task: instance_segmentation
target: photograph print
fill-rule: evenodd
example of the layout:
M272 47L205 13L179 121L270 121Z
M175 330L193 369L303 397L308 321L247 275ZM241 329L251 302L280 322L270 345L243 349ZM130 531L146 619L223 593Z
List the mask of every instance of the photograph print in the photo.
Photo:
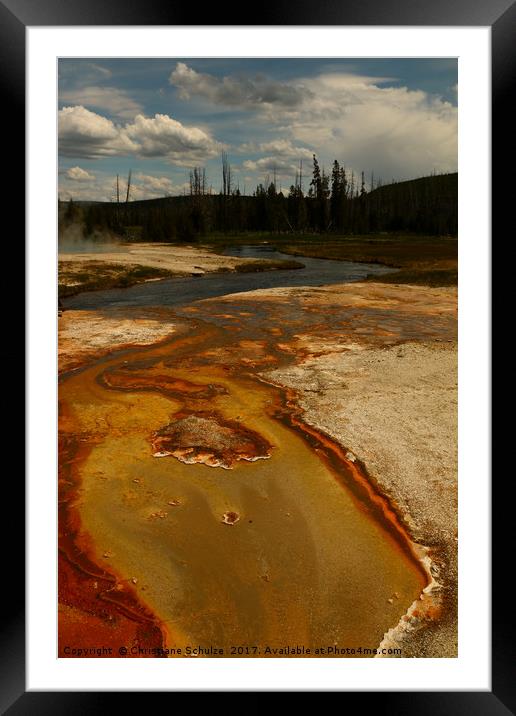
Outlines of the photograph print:
M60 658L457 658L457 179L458 59L334 58L90 58L61 58L58 63L58 464L58 654Z

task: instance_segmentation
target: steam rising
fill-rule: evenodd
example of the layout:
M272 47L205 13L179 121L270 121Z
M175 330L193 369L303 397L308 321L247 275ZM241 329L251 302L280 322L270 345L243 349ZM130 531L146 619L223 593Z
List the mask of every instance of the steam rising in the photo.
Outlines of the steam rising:
M60 227L58 239L58 252L66 254L93 253L126 252L127 248L111 233L107 231L95 230L90 236L85 237L83 231L83 225L78 223L73 223L64 227Z

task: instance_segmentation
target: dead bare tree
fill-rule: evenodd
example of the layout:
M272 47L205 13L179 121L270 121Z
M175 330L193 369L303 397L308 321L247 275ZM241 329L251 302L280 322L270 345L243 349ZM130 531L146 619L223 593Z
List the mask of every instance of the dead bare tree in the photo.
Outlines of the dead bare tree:
M231 178L231 168L227 156L227 154L224 150L222 153L222 164L223 186L223 196L230 196L231 194L232 181Z
M119 180L119 174L117 174L116 181L116 212L115 217L116 215L116 222L117 228L120 224L120 201Z
M127 186L126 201L126 205L129 201L130 191L131 183L131 179L132 171L131 169L129 170Z
M195 197L204 196L206 193L206 172L205 168L199 167L195 167L190 173L190 195Z

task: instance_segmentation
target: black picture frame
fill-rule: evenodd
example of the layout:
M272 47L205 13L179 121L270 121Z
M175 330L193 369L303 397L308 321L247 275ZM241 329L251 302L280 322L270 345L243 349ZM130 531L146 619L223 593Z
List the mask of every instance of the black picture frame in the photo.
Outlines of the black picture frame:
M216 4L202 8L159 0L11 0L0 0L0 77L5 123L10 146L16 147L16 158L3 192L4 202L16 211L20 244L25 208L21 188L25 183L22 149L25 145L25 30L29 26L103 25L199 25L198 18L202 13L203 25L321 25L490 26L492 33L492 135L497 141L493 143L492 174L497 180L492 192L493 234L500 231L513 205L511 184L498 179L514 145L513 115L508 107L516 75L516 4L511 0L461 0L457 2L418 0L363 0L359 3L337 3L333 0L319 0L316 8L309 2L293 4L284 0L259 8L255 23L249 23L245 5L232 9L229 21ZM382 713L421 715L459 714L500 716L516 712L514 636L508 623L513 610L506 585L508 548L511 543L512 503L506 499L502 476L492 483L492 690L451 692L344 692L344 708L349 708L349 697L360 699L358 708L377 709ZM39 714L92 713L117 706L112 693L76 692L25 692L24 537L23 520L24 486L19 475L18 485L13 486L12 504L17 510L4 510L4 539L10 543L4 550L6 585L9 607L4 607L0 677L0 711L11 714ZM139 694L131 694L133 709L141 703Z

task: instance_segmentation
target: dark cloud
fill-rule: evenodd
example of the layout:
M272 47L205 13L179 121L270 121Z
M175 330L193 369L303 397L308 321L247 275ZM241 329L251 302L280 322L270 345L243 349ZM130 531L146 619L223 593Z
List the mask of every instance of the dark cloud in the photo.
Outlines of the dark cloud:
M208 74L200 73L189 67L184 63L178 62L169 79L169 83L178 88L182 98L187 99L193 96L207 99L217 104L250 109L265 105L275 105L285 108L296 108L312 96L311 92L301 85L289 84L269 79L262 76L251 77L235 76L219 78Z

